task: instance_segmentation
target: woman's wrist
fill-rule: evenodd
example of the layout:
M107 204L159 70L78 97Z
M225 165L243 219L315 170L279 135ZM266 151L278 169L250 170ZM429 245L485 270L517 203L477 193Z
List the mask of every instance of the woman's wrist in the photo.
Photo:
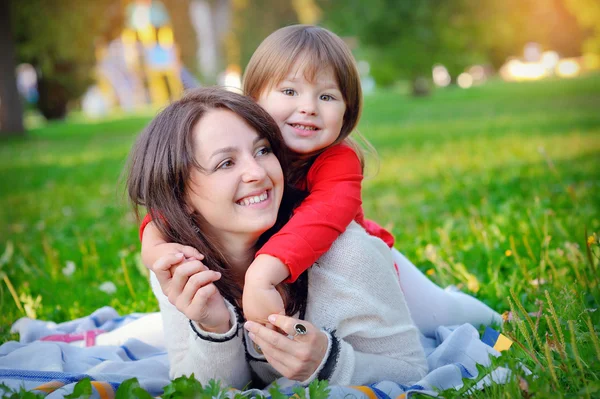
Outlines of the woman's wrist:
M221 326L211 327L213 326L206 326L201 323L197 322L195 322L202 330L208 333L219 334L224 334L231 330L231 322L228 322L228 323Z

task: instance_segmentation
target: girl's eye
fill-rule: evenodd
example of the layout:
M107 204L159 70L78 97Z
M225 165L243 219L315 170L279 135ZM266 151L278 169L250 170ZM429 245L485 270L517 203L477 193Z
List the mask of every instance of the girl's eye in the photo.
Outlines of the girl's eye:
M230 160L226 160L222 162L215 168L218 169L227 169L233 166L233 162Z
M262 156L267 155L271 153L273 153L272 152L271 148L265 146L258 149L256 154L258 155L256 156Z
M289 96L293 96L295 93L296 92L292 89L283 89L282 92L284 95Z
M326 94L320 96L320 99L324 101L331 101L335 99L333 96Z

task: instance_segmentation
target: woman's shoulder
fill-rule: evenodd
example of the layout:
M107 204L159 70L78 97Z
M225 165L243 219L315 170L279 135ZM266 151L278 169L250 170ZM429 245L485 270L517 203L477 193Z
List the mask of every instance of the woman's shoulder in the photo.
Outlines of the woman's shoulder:
M331 247L317 262L321 266L326 266L329 271L340 269L344 271L351 270L356 267L364 270L389 269L393 270L393 258L389 247L380 239L367 233L364 228L354 221L352 221L341 235L336 239Z

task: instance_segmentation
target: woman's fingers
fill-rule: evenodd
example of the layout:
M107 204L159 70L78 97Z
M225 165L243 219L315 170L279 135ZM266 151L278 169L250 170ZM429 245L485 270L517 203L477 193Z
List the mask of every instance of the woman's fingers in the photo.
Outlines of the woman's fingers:
M249 331L251 339L260 346L267 359L272 359L275 363L270 363L281 373L288 378L301 381L310 377L322 362L327 351L328 341L327 335L308 322L282 315L270 315L269 319L282 333L267 328L255 322L247 322L244 327ZM277 364L284 365L285 369L278 368Z
M192 260L190 261L184 262L176 266L171 268L172 280L169 285L168 294L169 299L173 301L180 295L184 288L190 277L197 273L208 270L199 260Z
M211 296L216 292L216 287L212 283L221 278L221 273L209 270L199 272L189 277L182 292L177 298L177 307L181 307L184 308L189 306L194 301L196 305L203 307Z
M278 314L273 314L268 317L268 320L271 324L292 337L293 340L305 342L320 331L314 327L311 323L301 320L284 315Z
M176 265L180 263L184 260L184 253L173 253L161 257L152 265L151 269L156 276L164 292L165 288L165 285L168 284L172 276L171 273L171 268Z

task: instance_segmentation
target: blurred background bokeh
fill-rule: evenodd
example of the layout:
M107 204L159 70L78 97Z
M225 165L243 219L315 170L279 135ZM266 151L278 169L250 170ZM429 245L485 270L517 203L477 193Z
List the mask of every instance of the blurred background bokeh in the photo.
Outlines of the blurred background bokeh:
M596 397L600 391L600 270L600 0L3 0L0 9L0 343L19 338L10 328L20 316L60 322L82 317L107 304L123 314L157 311L157 304L148 284L148 271L141 262L137 222L123 189L128 154L136 136L158 111L188 88L218 84L238 90L246 63L260 42L274 30L292 23L317 24L330 29L346 40L358 62L365 99L359 130L379 152L368 160L362 196L365 214L395 234L396 246L439 286L453 286L480 299L512 320L501 328L516 344L506 354L516 377L506 386L485 391L480 397ZM443 397L457 397L470 392L468 382L462 390ZM523 374L523 365L533 374Z
M71 111L82 111L86 117L95 118L159 107L178 97L185 88L216 84L239 88L244 67L259 43L270 33L280 27L294 23L317 24L330 28L346 40L357 57L367 95L378 88L394 87L413 95L429 95L431 91L451 86L467 89L493 79L521 81L555 78L571 78L600 69L600 3L596 0L450 0L441 2L434 0L108 0L9 0L2 2L0 13L1 38L0 128L3 134L18 133L45 120L62 119Z

